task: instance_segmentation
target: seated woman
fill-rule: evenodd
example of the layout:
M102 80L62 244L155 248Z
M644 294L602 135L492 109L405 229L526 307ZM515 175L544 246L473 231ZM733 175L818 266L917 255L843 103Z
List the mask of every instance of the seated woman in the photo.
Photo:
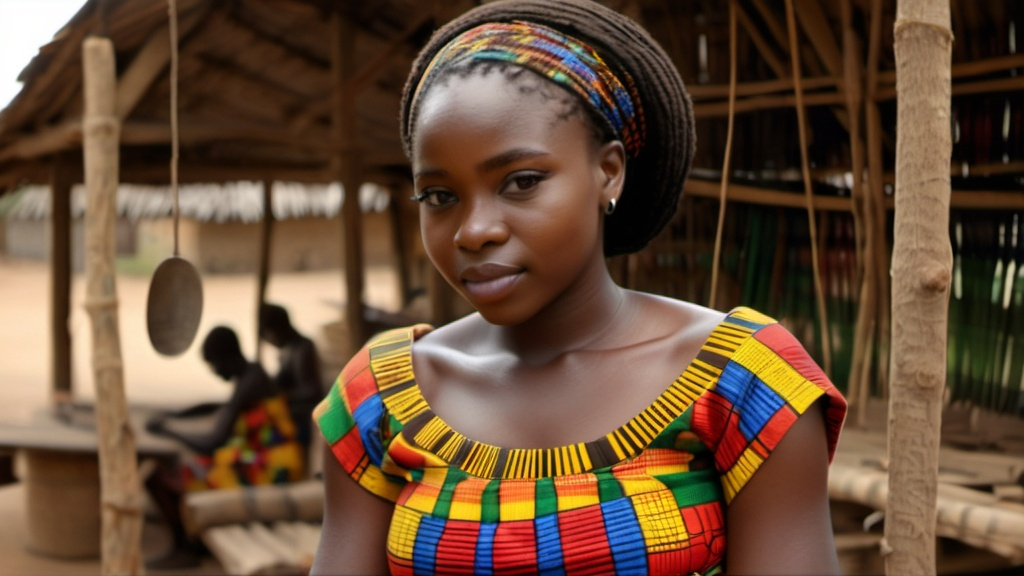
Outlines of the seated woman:
M202 347L203 358L217 375L233 384L231 396L224 405L205 403L181 410L157 414L147 422L147 429L152 433L174 438L194 452L179 465L164 460L146 480L146 488L170 525L175 548L166 556L146 564L152 569L174 569L197 564L199 559L198 546L187 538L180 511L182 493L188 491L291 482L304 476L303 453L285 397L258 363L248 361L241 352L237 336L233 330L223 326L214 328L207 336ZM218 411L213 427L205 433L187 433L168 425L169 421L193 418Z

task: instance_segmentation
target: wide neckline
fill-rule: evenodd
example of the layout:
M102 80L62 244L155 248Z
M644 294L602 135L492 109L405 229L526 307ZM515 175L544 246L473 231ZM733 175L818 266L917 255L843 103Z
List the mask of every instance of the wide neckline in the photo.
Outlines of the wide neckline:
M420 324L387 332L377 337L369 346L371 368L377 381L385 405L401 424L406 441L469 474L486 478L534 478L585 473L636 457L693 405L697 398L714 385L735 349L756 330L774 320L742 306L733 310L718 323L682 371L644 410L602 437L593 440L545 448L517 448L498 446L473 439L455 429L434 412L421 391L413 369L412 343L434 329L430 325Z

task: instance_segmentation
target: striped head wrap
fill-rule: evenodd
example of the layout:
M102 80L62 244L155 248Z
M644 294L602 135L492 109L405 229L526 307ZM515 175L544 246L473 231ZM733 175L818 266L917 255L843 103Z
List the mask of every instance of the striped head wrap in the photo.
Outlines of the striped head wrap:
M607 123L617 138L621 141L630 157L635 157L643 146L645 134L644 117L636 87L627 73L618 78L592 47L581 41L543 25L520 21L486 23L463 32L448 43L436 54L421 77L413 97L414 104L421 89L438 70L470 60L486 60L510 62L538 73L574 93L591 106Z
M430 89L425 76L441 77L443 70L459 70L448 61L443 62L438 53L452 49L456 58L470 58L451 47L462 34L492 25L526 25L531 31L531 41L547 47L518 46L505 35L500 41L513 47L488 48L491 58L517 63L522 56L526 61L522 65L577 94L592 108L595 123L605 124L610 133L623 142L629 156L625 185L614 214L604 217L604 245L606 257L642 250L670 221L677 208L696 145L692 105L683 82L670 58L644 28L629 18L593 0L499 0L486 2L468 11L437 29L415 59L403 90L400 115L400 135L406 155L411 159L418 93ZM612 95L605 104L604 95L626 94L633 112L626 112L621 98ZM615 78L622 92L618 92L602 74ZM475 47L468 50L475 59L485 52ZM621 131L613 119L615 113L623 119ZM551 76L552 72L566 75L565 83ZM545 54L540 64L527 62ZM565 38L582 48L575 52ZM636 128L628 127L630 114ZM605 113L603 105L617 112Z

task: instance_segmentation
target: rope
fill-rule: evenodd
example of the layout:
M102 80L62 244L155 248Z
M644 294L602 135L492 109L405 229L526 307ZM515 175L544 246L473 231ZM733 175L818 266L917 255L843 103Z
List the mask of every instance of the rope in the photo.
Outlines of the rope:
M813 196L807 151L806 117L803 99L801 68L793 4L793 0L786 0L785 4L794 86L799 133L802 171L809 228L814 284L821 327L821 341L824 369L826 374L831 377L831 348L828 321L825 304L825 296L822 284L818 252L816 219L813 201Z
M730 170L733 134L734 130L735 106L737 83L737 48L736 44L737 26L737 11L736 0L730 0L729 9L730 76L729 81L727 137L723 165L720 193L719 210L712 265L712 272L709 302L709 307L714 309L716 301L721 249L727 203L727 192Z
M178 178L179 146L178 107L178 40L177 17L177 5L176 0L168 0L170 51L170 94L171 152L170 168L171 186L173 198L173 253L175 257L179 256L179 219L180 215L179 204Z

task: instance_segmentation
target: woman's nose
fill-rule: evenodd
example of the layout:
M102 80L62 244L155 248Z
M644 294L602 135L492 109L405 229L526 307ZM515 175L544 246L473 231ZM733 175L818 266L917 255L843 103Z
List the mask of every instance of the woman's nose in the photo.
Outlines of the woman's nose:
M508 240L509 234L509 227L504 221L500 210L492 200L472 202L466 211L454 238L455 245L459 248L472 251L478 251L490 244L502 244Z

